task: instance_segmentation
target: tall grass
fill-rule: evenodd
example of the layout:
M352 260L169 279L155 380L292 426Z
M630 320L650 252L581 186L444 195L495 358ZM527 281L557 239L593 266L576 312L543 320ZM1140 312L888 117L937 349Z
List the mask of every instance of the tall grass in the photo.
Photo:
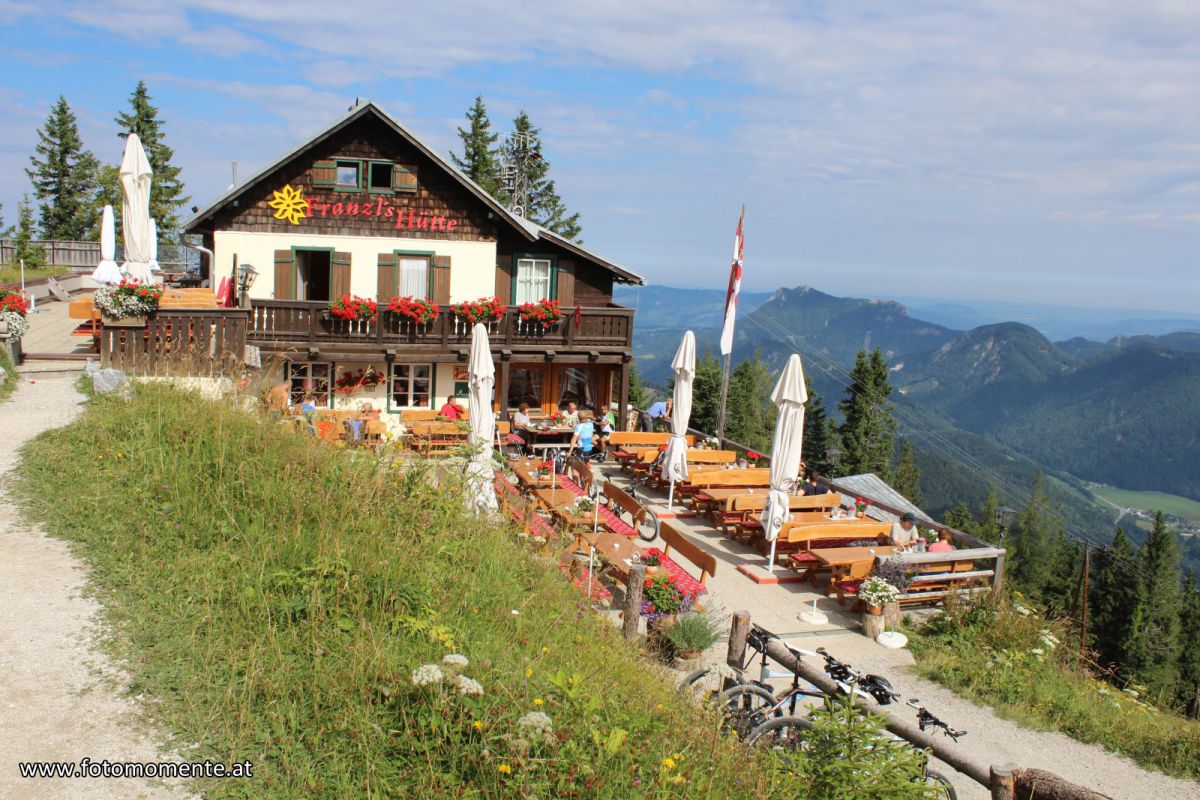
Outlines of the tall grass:
M0 348L0 367L4 372L4 376L0 381L0 401L7 399L15 389L18 381L17 373L9 357L6 349Z
M437 485L418 470L398 473L371 458L331 449L263 422L254 415L161 386L138 386L131 401L99 396L79 421L29 443L18 471L18 495L51 532L77 543L115 632L108 646L129 662L134 691L151 699L154 718L196 749L189 756L256 763L254 779L201 781L197 786L208 798L521 797L791 797L798 790L716 732L711 720L684 703L554 571L552 564L529 554L509 532L464 514L457 486ZM465 654L472 663L463 671L484 686L483 697L463 696L446 683L414 687L412 670L452 652ZM536 710L549 715L554 732L543 738L517 722Z
M1078 665L1077 650L1066 642L1078 634L1042 617L1018 600L1013 603L951 604L946 613L914 632L910 639L919 673L975 700L992 705L1000 715L1039 729L1056 730L1083 742L1101 745L1110 751L1131 757L1141 765L1183 778L1200 779L1200 725L1139 700L1136 688L1123 691L1091 676Z

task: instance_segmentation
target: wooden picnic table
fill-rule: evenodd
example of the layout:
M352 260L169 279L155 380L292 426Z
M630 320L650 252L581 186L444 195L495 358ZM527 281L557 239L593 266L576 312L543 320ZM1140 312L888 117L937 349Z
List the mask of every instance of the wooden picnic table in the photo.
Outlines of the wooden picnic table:
M547 486L534 489L533 493L536 500L542 507L549 511L561 506L573 504L580 496L572 490L559 487L551 489Z
M538 459L519 459L509 462L521 485L528 489L532 489L551 486L552 479L550 475L546 474L542 477L534 478L532 474L539 463L545 463ZM548 474L548 470L543 469L539 471Z
M596 548L597 553L602 554L608 561L615 578L621 582L627 584L632 565L631 557L635 553L641 554L642 549L631 542L628 538L606 531L593 538L590 535L583 537Z
M865 546L812 549L809 553L831 569L830 581L825 590L826 597L830 594L834 580L847 579L855 580L865 578L869 575L877 557L894 555L901 549L894 546L874 545L876 546Z

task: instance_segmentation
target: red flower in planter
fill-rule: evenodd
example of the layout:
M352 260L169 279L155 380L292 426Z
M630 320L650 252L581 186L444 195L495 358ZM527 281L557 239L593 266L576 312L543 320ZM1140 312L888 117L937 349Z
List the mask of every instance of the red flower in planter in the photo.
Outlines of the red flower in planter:
M348 294L344 294L330 305L330 313L335 317L344 321L363 320L374 320L377 315L377 306L375 301Z
M754 451L747 451L747 458L752 461L762 460L765 457L763 455Z
M440 306L425 299L406 296L404 297L393 297L387 307L388 311L395 313L419 323L429 323L438 316Z

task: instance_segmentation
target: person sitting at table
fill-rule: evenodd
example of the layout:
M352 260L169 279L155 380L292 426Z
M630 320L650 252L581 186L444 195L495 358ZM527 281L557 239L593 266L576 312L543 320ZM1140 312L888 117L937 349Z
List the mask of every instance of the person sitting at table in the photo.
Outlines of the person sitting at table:
M950 552L955 550L952 533L947 528L942 528L939 532L937 541L936 541L928 547L928 552Z
M533 424L528 414L529 406L526 402L522 402L512 417L512 435L520 440L522 452L529 453L533 437L528 431Z
M816 472L811 470L807 473L803 487L803 494L809 496L821 495L829 493L830 489L826 486L819 484L817 480L817 476Z
M610 408L609 404L601 404L598 416L596 420L597 430L596 442L602 451L606 451L609 439L616 427L616 421L615 414Z
M579 452L586 456L592 452L596 430L595 424L591 417L591 412L585 410L581 412L579 422L575 425L570 447L570 452Z
M450 421L455 421L464 418L466 414L465 408L457 404L455 396L451 395L447 399L446 403L439 409L439 415Z
M562 426L573 428L580 422L580 415L575 402L568 402L567 407L562 413Z
M891 541L893 545L900 547L911 547L915 542L919 534L916 528L916 524L915 516L909 512L904 512L897 523L893 523L891 534Z

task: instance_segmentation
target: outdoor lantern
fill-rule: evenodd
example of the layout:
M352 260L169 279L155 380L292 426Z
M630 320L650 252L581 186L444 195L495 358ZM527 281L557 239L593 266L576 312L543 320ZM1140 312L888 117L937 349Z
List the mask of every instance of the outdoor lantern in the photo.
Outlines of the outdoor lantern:
M1006 530L1012 523L1015 519L1018 512L1014 509L1003 505L996 508L995 520L1000 535L1003 536Z
M258 273L251 264L242 264L237 268L238 286L239 292L243 294L247 293L257 277Z
M825 456L827 463L831 466L838 466L840 462L840 450L835 446L825 450Z

